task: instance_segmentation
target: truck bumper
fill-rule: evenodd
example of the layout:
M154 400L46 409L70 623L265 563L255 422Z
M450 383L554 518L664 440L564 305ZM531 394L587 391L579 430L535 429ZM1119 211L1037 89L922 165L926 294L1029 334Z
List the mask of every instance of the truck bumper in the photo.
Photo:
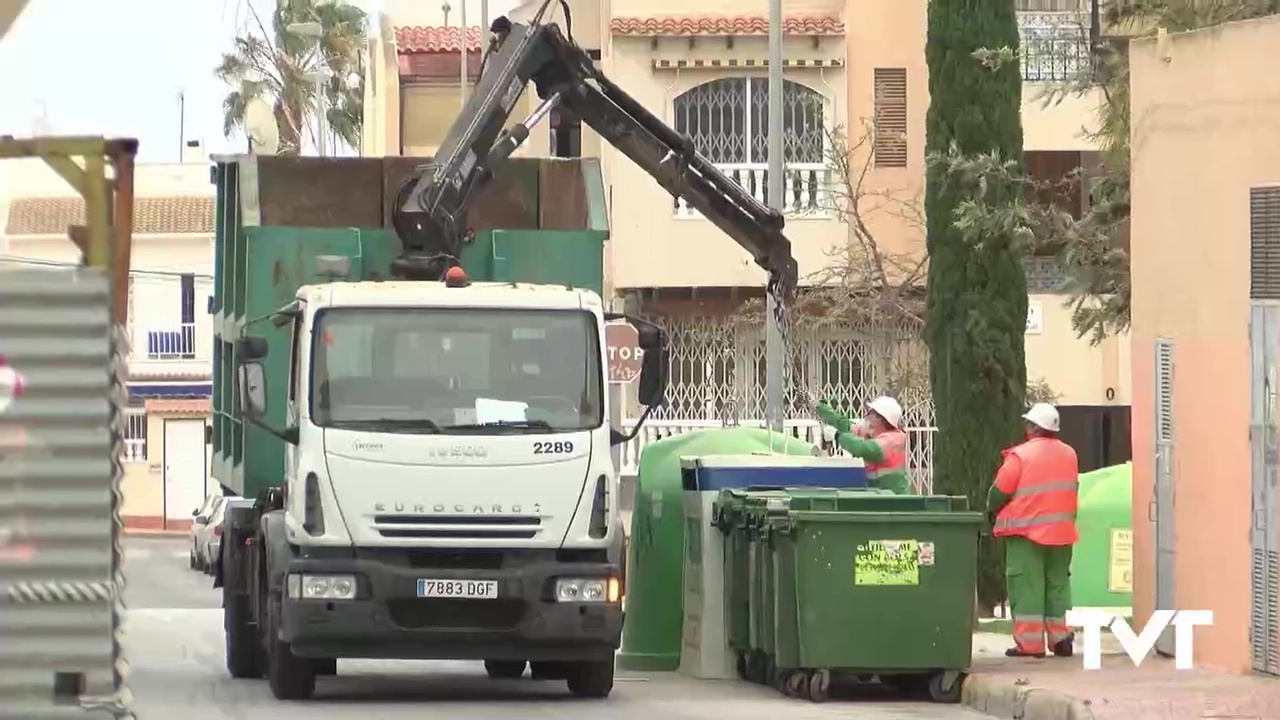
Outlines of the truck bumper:
M358 552L354 558L296 559L289 561L289 575L355 575L359 589L357 599L329 601L283 597L282 634L297 656L323 658L462 659L553 661L606 660L620 644L622 617L620 603L555 602L554 587L556 578L618 578L621 569L608 563L569 563L517 553L505 554L495 570L416 567L410 554L383 553L362 557ZM490 580L498 582L497 599L418 598L418 580Z

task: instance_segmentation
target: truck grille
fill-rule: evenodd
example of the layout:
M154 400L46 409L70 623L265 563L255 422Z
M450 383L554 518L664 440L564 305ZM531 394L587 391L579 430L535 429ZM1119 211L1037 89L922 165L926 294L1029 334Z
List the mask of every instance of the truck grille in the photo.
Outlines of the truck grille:
M537 537L541 530L541 518L537 516L497 516L475 515L471 516L407 514L380 514L373 517L372 528L384 537L406 539L489 539L528 540Z
M483 630L498 631L514 629L523 619L526 609L526 601L516 598L501 598L485 600L474 600L451 598L427 598L423 599L394 599L387 602L390 618L397 626L408 629L418 629Z

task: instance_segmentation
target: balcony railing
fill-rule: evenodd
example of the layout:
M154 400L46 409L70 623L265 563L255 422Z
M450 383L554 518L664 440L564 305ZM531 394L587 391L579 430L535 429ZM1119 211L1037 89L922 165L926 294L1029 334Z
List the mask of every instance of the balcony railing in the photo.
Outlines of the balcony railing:
M196 351L196 329L194 323L180 323L171 328L157 329L149 329L145 331L145 346L137 350L144 351L147 359L156 360L195 359Z
M1021 49L1020 56L1023 81L1040 83L1071 82L1092 72L1091 29L1091 16L1089 12L1047 12L1019 11L1018 16Z
M785 214L792 217L830 217L831 203L830 181L831 169L823 163L793 163L785 166L784 171L783 201ZM767 164L761 163L745 164L717 164L718 168L762 203L767 203L768 173ZM702 217L682 199L675 199L675 214L677 218L692 219Z
M188 363L208 363L211 353L211 330L208 319L200 323L156 322L135 323L130 328L131 349L129 362L134 365L163 366L184 366Z

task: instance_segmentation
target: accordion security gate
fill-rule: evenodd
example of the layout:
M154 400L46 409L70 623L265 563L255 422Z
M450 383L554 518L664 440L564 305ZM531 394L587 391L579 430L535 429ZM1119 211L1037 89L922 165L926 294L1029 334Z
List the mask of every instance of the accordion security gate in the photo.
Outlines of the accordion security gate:
M120 430L126 339L112 326L110 282L100 271L0 270L0 353L25 379L23 394L0 415L0 720L59 718L130 718L121 643L122 587L119 512L122 444Z

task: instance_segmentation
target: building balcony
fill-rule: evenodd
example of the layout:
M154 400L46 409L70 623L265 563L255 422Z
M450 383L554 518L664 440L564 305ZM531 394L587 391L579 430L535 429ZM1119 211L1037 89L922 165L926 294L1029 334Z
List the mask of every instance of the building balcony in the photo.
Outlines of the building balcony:
M1074 11L1018 11L1017 16L1020 38L1020 60L1023 79L1029 83L1060 83L1073 82L1092 73L1092 42L1093 32L1091 12L1084 10Z
M174 323L151 322L131 324L129 329L131 344L129 361L130 373L134 376L203 376L211 373L211 351L212 335L211 324L206 318L204 322Z
M826 219L831 217L832 199L830 189L831 169L825 163L792 163L784 166L783 209L788 218L797 217ZM748 191L753 197L762 203L768 204L768 167L766 163L745 163L741 164L716 164L717 168ZM682 219L701 219L701 215L682 199L677 198L674 203L675 217Z

